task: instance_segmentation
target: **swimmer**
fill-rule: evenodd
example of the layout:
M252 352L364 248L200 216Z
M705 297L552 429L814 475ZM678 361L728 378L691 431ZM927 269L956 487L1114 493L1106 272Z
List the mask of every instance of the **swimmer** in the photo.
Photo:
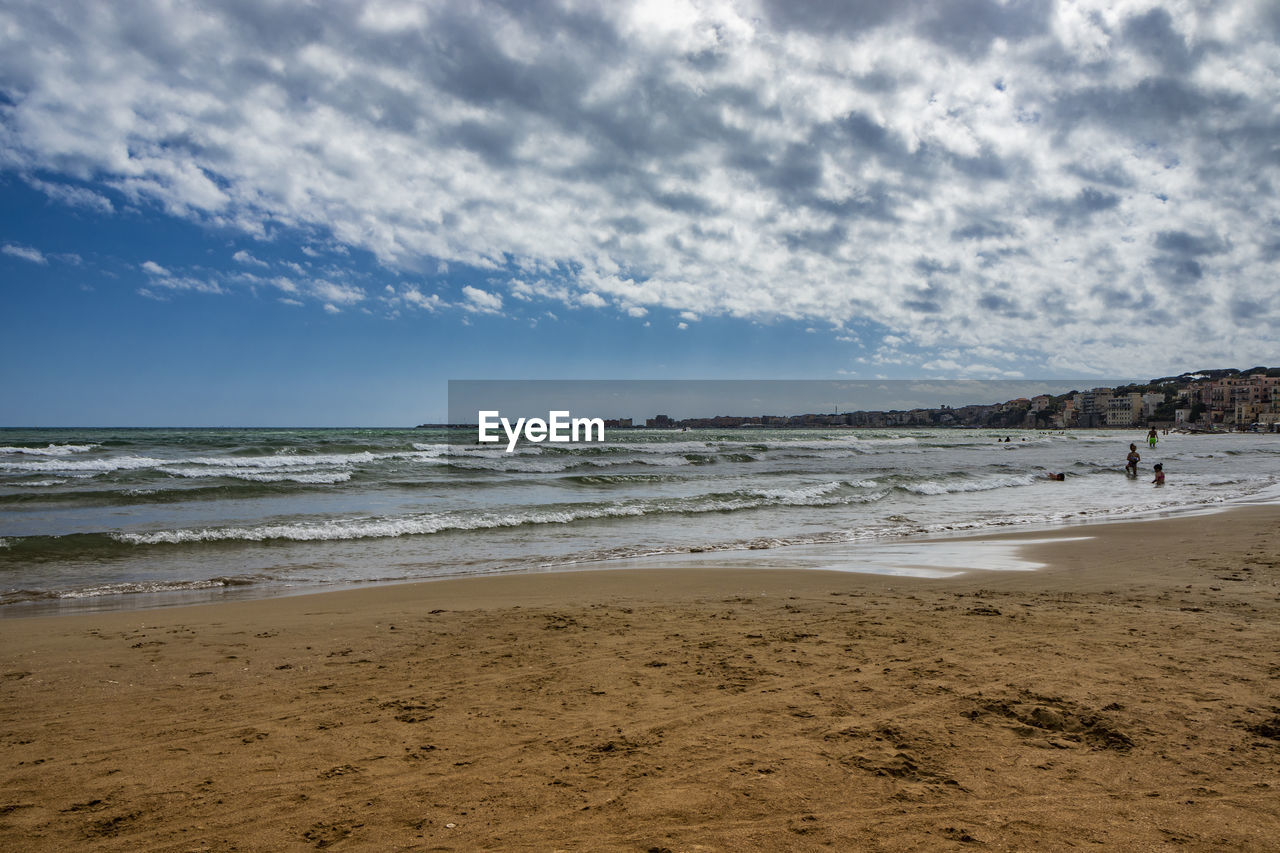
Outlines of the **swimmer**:
M1049 480L1058 481L1065 481L1065 473L1049 472L1045 474L1045 478Z

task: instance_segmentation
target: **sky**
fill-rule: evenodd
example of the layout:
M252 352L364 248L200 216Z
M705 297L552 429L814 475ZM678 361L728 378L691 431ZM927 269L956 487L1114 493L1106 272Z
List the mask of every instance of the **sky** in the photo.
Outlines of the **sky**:
M1280 364L1280 4L1263 0L1077 0L582 2L578 0L99 2L0 2L0 425L404 425L444 419L449 379L922 379L1150 378L1205 368Z

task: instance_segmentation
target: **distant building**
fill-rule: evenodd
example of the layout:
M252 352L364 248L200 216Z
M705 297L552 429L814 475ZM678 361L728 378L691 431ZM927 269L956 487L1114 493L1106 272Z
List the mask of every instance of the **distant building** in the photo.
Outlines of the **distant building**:
M1142 395L1135 392L1109 398L1108 402L1106 420L1107 425L1111 427L1130 427L1141 423L1142 409Z
M1078 413L1076 397L1065 399L1062 410L1057 417L1057 427L1062 428L1075 426Z
M1111 399L1112 389L1100 387L1079 394L1079 405L1078 426L1087 428L1100 427L1108 424L1107 415Z

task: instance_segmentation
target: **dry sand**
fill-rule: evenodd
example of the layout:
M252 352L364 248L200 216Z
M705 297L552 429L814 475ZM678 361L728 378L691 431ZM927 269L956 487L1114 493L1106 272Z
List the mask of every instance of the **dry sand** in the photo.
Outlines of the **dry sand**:
M852 574L709 569L577 573L431 583L199 607L0 620L0 848L11 850L858 850L1280 849L1280 507L1253 507L1216 515L1070 530L1091 540L1027 547L1052 567L1035 573L973 573L947 580L909 580Z

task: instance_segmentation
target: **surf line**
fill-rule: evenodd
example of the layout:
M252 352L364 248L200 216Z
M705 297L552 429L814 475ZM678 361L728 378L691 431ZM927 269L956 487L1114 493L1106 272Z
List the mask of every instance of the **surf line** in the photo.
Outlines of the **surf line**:
M501 417L498 410L484 410L478 412L478 440L482 443L500 442L503 438L496 431L500 425L507 438L506 452L512 453L522 435L528 442L539 443L543 441L562 443L604 442L604 420L600 418L573 418L568 410L548 411L548 419L519 417L513 426L508 418Z

